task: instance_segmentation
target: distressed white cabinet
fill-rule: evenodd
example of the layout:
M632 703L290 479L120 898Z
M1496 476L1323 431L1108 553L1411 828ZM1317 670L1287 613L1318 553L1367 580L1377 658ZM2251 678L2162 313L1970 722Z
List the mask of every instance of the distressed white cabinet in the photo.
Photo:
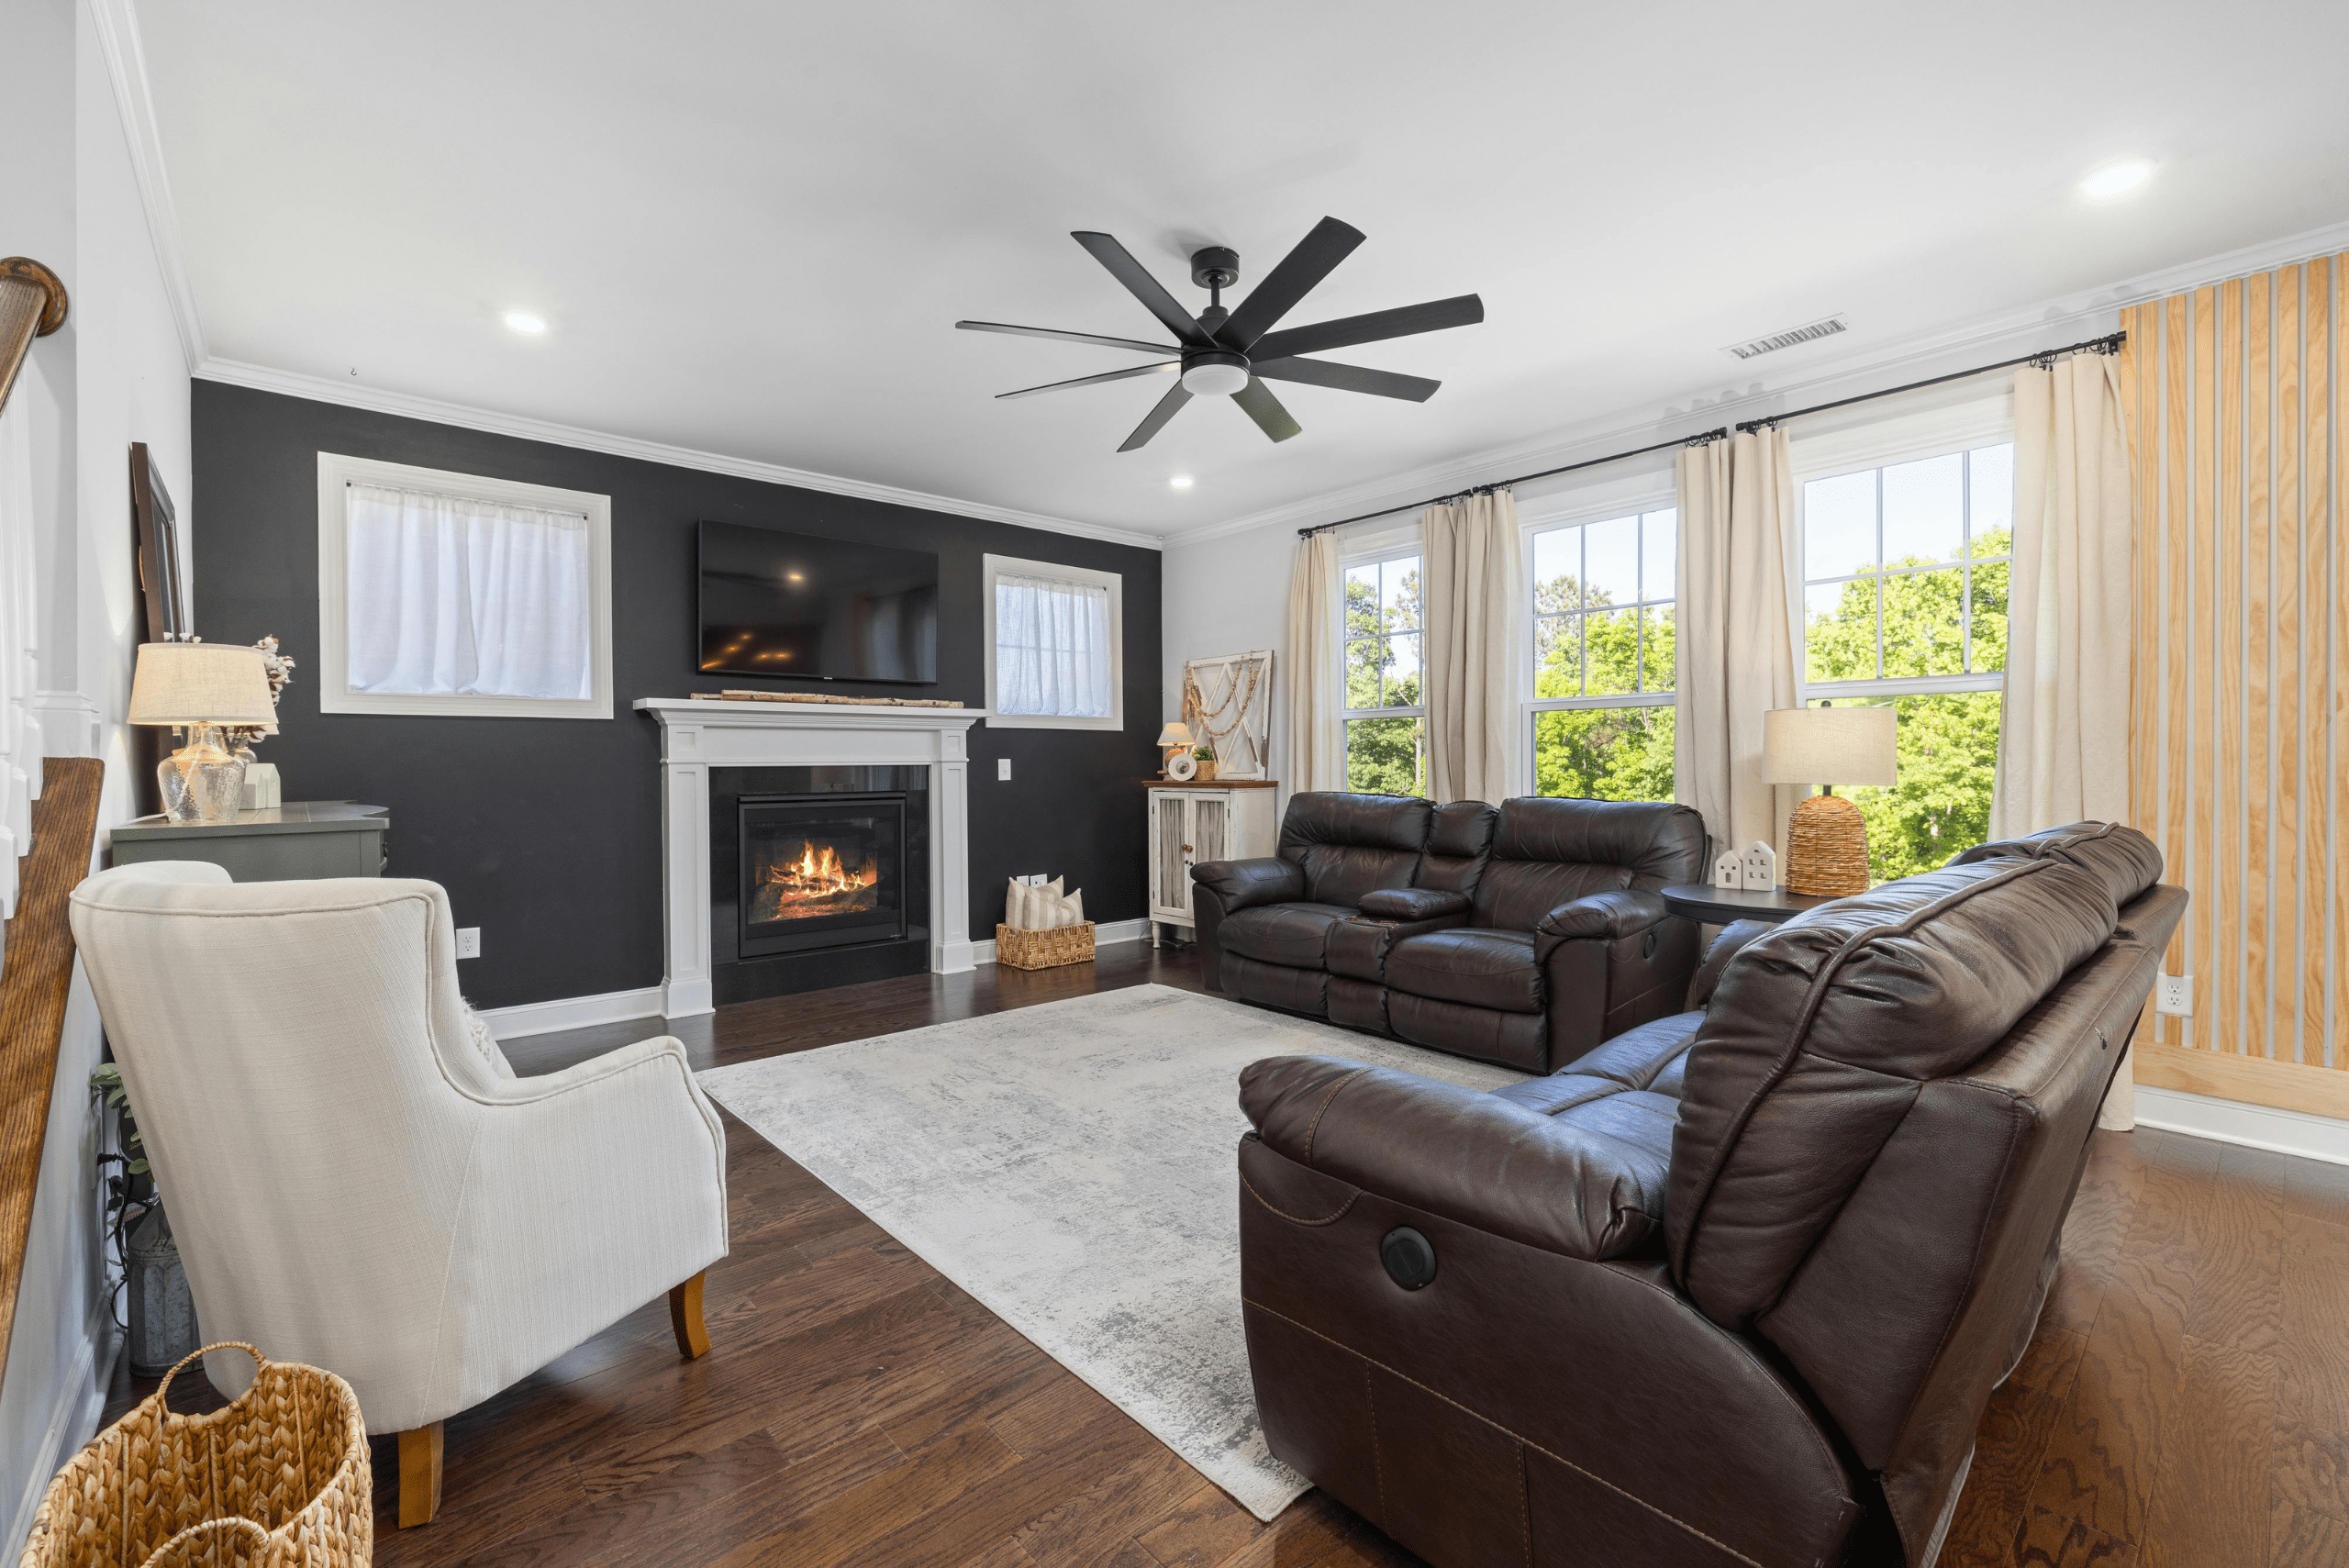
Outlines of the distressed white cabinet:
M1274 781L1235 781L1197 785L1152 784L1149 790L1149 917L1153 943L1160 941L1162 925L1193 929L1191 866L1207 862L1271 856L1276 849L1275 801L1278 790Z

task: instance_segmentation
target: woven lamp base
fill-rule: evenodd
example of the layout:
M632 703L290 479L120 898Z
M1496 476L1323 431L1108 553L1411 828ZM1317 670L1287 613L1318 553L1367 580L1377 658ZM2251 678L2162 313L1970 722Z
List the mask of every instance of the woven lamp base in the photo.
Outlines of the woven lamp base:
M1798 804L1789 825L1785 873L1787 889L1800 895L1842 896L1867 891L1869 881L1865 826L1858 807L1846 798L1823 794L1806 797Z

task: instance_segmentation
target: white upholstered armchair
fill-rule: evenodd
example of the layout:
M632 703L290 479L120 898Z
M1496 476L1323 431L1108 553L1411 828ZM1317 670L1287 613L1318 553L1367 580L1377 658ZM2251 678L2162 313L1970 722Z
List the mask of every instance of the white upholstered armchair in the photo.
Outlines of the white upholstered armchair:
M728 1250L723 1133L675 1039L647 1040L551 1075L517 1080L486 1032L473 1029L458 992L451 909L437 884L391 878L237 884L207 862L147 862L94 874L72 895L72 924L180 1248L204 1333L335 1371L353 1385L371 1432L401 1434L400 1523L425 1523L438 1506L441 1420L496 1393L665 1291L683 1353L701 1353L700 1274ZM224 1351L206 1369L226 1392L250 1381L250 1361Z

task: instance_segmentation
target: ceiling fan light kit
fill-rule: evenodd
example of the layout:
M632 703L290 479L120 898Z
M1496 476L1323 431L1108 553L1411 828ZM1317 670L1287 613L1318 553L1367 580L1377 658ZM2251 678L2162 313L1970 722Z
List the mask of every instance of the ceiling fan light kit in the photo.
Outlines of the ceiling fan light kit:
M1442 384L1433 380L1305 357L1308 353L1481 322L1482 301L1473 294L1275 332L1274 326L1365 239L1353 228L1326 216L1255 287L1235 311L1224 308L1219 295L1240 278L1238 252L1225 246L1202 247L1191 256L1191 281L1210 293L1208 308L1192 317L1112 235L1077 230L1073 235L1177 340L1167 343L975 320L957 321L958 328L1079 342L1163 356L1152 363L998 394L1003 400L1144 376L1174 374L1177 380L1118 450L1128 452L1143 447L1194 396L1228 396L1275 443L1300 433L1298 424L1264 383L1280 380L1424 403Z

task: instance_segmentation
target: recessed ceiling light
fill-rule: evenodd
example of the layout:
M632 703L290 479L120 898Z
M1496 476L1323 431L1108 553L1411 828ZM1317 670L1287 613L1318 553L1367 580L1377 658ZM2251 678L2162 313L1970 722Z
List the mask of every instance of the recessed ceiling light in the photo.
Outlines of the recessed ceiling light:
M513 310L504 313L502 319L510 329L526 334L535 335L543 333L547 328L547 321L542 317L525 311Z
M2105 198L2121 195L2145 183L2153 172L2153 163L2144 160L2129 160L2109 165L2097 171L2081 183L2083 192L2092 197Z
M1168 482L1171 487L1177 490L1186 490L1192 487L1195 482L1193 476L1186 474L1178 474L1171 477Z

